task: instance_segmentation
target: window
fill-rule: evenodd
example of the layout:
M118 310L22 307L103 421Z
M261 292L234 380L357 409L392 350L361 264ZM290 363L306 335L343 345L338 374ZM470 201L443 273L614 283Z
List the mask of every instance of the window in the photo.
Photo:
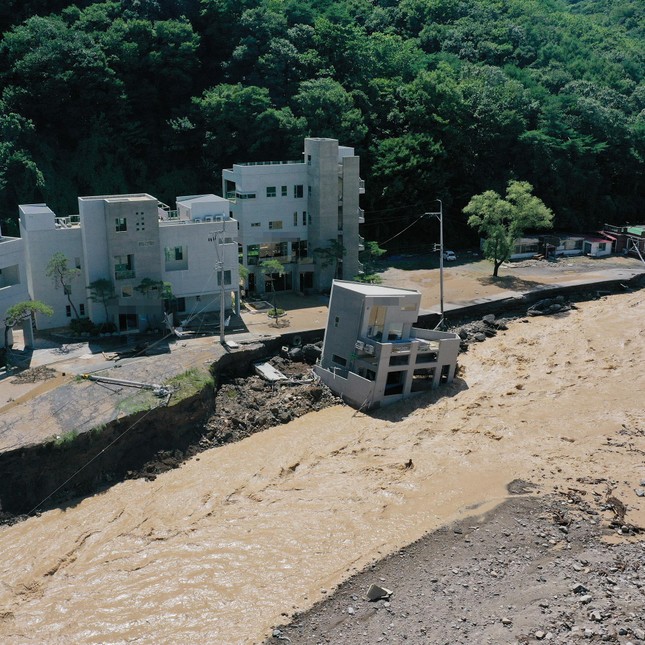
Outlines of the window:
M256 197L256 193L252 192L245 193L241 192L236 192L235 194L235 198L238 199L255 199Z
M276 187L274 186L268 186L270 187L266 187L266 196L269 198L276 197L277 193L276 192Z
M281 186L281 195L282 197L286 197L288 193L288 188L286 185L282 185L284 186Z
M312 187L310 186L308 186L308 196L311 197L312 193Z
M292 255L297 259L302 258L306 258L308 255L308 244L306 240L300 240L300 241L292 243Z
M75 257L75 268L80 269L81 269L81 262L80 257Z
M302 225L305 226L307 225L307 213L308 212L304 211L302 213Z
M72 291L71 290L71 285L64 285L63 288L64 295L68 296L71 295Z
M224 284L226 285L230 285L231 283L232 275L231 277L231 272L230 270L226 270L222 273L224 273ZM221 272L218 272L217 277L217 282L218 286L222 286L221 276Z
M247 265L252 266L258 264L259 260L259 255L260 249L259 245L255 244L253 245L247 245Z
M312 221L311 214L308 214L307 218L309 226L310 224L311 226Z
M121 290L121 294L122 298L129 298L133 297L133 287L130 285L124 285Z
M123 232L127 231L127 222L126 218L116 218L115 221L115 228L116 232Z
M183 246L178 246L174 247L164 247L165 267L165 271L172 271L187 270L188 268L187 247Z
M294 198L302 198L304 193L303 192L303 185L294 185Z
M310 165L311 165L312 157L311 155L307 155L307 164Z
M333 362L344 367L347 365L347 360L344 358L334 354L332 356L332 362Z
M85 314L85 305L81 303L79 306L79 312L81 316L84 316Z
M70 305L66 305L66 315L67 317L71 317L71 307Z
M183 297L177 297L176 300L177 311L180 312L184 312L186 309L186 305L185 298Z
M260 222L252 222L251 225L251 227L260 227Z
M201 295L197 295L196 298L196 302L201 302Z
M269 224L269 229L272 230L279 230L283 228L283 223L280 219L279 221L270 221Z
M120 255L118 256L114 256L114 261L115 279L118 280L134 278L135 277L134 264L134 255Z
M338 316L336 316L334 322L334 327L338 328L340 323L340 317Z
M298 212L294 212L293 217L293 225L296 226L298 225Z

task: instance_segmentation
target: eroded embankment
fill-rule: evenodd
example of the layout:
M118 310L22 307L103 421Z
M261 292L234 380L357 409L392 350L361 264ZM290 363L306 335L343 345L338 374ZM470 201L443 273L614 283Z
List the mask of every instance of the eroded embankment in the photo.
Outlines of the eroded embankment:
M68 500L89 495L125 479L143 477L151 479L160 473L179 466L188 458L215 445L237 440L237 436L220 429L216 401L217 389L232 379L246 377L250 372L252 363L270 356L278 350L283 342L289 342L292 338L268 340L251 348L224 355L210 368L214 383L210 383L197 393L174 404L136 413L84 433L0 453L0 521L11 522L16 516L58 506Z

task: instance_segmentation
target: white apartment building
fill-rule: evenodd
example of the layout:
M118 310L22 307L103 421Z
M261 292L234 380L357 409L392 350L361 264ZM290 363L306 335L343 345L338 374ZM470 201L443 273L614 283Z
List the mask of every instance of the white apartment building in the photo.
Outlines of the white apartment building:
M234 164L232 169L224 170L222 175L223 195L231 200L232 214L239 224L240 263L249 269L247 287L250 293L266 293L272 290L317 291L329 290L334 277L354 278L362 268L357 257L364 241L359 235L359 226L364 220L358 197L364 193L364 183L359 176L359 159L352 148L340 146L336 139L306 138L304 144L303 159L298 161L257 162ZM329 248L333 242L345 248L345 254L338 261L328 260L326 266L323 257L315 254L315 249ZM260 267L262 262L274 258L286 267L285 275L265 275Z
M70 286L70 296L81 317L87 315L95 324L113 322L120 332L139 331L162 327L164 318L163 283L171 284L174 310L181 317L219 310L221 289L225 290L225 308L239 307L239 277L237 247L237 223L231 218L228 200L211 194L177 198L177 211L172 211L148 193L79 197L79 215L58 218L45 204L20 206L20 229L25 248L29 293L32 299L40 300L55 308L52 318L36 316L36 325L40 329L68 326L73 313L63 290L55 290L50 278L45 275L47 264L56 252L64 252L70 266L80 270ZM114 288L114 297L104 302L92 299L90 285L99 280L108 280Z
M384 286L334 280L332 287L327 324L320 364L314 367L314 371L329 388L357 408L368 409L400 400L413 393L423 391L453 381L460 344L459 336L454 333L422 329L413 327L418 318L421 296L419 291Z
M2 235L0 231L0 311L3 315L0 319L0 346L4 345L4 314L11 306L29 299L24 243L22 239ZM33 339L30 320L23 325L26 345L30 345ZM12 342L11 334L8 341Z

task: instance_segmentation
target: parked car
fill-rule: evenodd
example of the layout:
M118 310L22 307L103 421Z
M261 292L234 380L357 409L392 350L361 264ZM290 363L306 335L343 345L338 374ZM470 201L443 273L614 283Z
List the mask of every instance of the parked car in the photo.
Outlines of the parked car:
M445 250L443 253L443 257L444 261L456 261L456 256L454 252L449 250Z

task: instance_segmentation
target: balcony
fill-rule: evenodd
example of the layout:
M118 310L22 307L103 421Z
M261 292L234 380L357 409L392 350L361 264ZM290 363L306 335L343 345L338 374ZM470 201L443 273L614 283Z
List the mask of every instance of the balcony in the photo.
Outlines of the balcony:
M364 224L365 222L364 209L360 208L359 207L357 212L358 214L358 223L360 224Z
M358 241L358 250L360 251L364 251L365 249L365 240L363 237L359 236Z
M365 194L365 180L361 179L359 179L359 194Z

